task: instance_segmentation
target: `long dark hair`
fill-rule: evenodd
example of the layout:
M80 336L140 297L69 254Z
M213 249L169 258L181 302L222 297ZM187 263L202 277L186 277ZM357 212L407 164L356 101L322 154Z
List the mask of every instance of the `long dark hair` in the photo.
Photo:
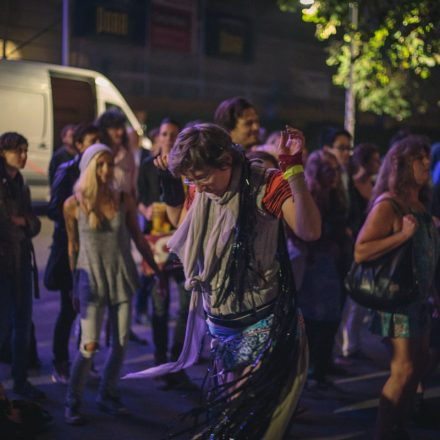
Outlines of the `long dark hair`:
M370 200L369 209L373 206L376 199L384 193L389 191L405 199L415 183L412 165L415 158L422 153L430 154L430 142L427 137L418 135L409 135L393 144L383 160L373 192ZM431 191L430 181L428 182L419 190L419 200L427 207L429 206Z

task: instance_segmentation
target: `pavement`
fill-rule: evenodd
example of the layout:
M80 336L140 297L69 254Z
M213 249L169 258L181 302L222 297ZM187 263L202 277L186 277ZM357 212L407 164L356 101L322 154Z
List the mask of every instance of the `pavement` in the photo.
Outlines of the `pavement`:
M63 420L65 385L51 382L51 349L53 328L59 308L59 293L46 291L41 283L41 299L34 302L34 319L38 344L38 350L42 365L39 369L30 371L30 381L41 388L48 395L44 406L55 418L48 431L38 436L38 440L113 440L153 440L166 438L170 430L178 425L179 416L197 403L200 397L200 392L180 392L175 390L161 391L162 382L149 379L121 380L121 392L123 400L129 410L129 415L116 417L100 412L95 402L99 378L90 378L85 392L83 410L91 419L87 425L77 427L66 425ZM355 360L346 369L346 375L332 377L333 385L325 389L309 387L304 390L298 410L286 439L329 440L356 439L371 439L380 391L388 375L389 350L381 341L370 334L366 326L362 332L363 358ZM149 341L146 346L130 342L123 368L122 374L143 369L153 365L153 346L150 326L134 324L132 328L141 337ZM42 233L34 240L40 272L43 273L51 239L52 223L43 217ZM426 394L426 401L432 411L438 415L440 407L440 375L438 370L436 375L430 380ZM440 420L429 428L421 428L410 422L410 437L417 440L439 440ZM188 369L188 373L194 383L201 385L206 371L206 363ZM0 379L4 384L9 396L15 398L12 391L8 365L0 363ZM102 369L107 350L102 338L102 349L95 358L98 371ZM72 331L70 352L73 359L75 351L76 331ZM177 306L173 295L171 310L172 319L175 314Z

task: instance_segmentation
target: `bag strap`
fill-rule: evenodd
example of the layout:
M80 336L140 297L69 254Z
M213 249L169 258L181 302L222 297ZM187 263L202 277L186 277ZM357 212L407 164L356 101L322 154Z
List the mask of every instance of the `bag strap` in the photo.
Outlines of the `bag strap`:
M389 201L392 205L397 214L401 217L404 217L406 214L399 203L393 198L391 197L386 197L376 201L373 205L373 207L380 203L384 201Z

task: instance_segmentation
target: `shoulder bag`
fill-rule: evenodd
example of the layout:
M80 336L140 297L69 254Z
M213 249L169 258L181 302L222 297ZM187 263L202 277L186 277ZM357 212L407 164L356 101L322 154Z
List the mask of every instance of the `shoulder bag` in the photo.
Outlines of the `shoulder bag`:
M348 293L354 301L361 305L375 310L388 311L393 311L398 307L406 305L415 301L419 293L418 284L415 269L415 264L413 248L413 242L412 237L397 248L374 260L358 263L354 262L345 279L344 285ZM393 205L396 211L402 216L404 215L400 206L396 201L391 198L387 198Z

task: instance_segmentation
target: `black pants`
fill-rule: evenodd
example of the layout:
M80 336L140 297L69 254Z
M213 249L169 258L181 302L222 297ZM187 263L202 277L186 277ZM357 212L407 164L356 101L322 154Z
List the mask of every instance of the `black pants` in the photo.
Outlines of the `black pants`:
M168 337L168 326L169 318L170 296L169 294L164 298L160 296L156 285L152 293L153 306L152 321L153 338L155 347L155 360L157 365L167 361ZM183 346L185 335L188 312L191 293L185 290L181 279L177 278L176 281L179 298L179 306L174 333L173 341L171 349L170 358L173 361L177 360L179 356Z
M310 363L313 370L313 378L319 381L324 381L329 370L332 360L332 353L335 336L340 322L334 321L305 320L306 332L308 340L310 355Z
M54 363L57 364L69 361L69 341L71 328L76 316L76 312L73 307L72 301L69 290L60 290L60 311L57 319L55 325L53 339L53 349Z

